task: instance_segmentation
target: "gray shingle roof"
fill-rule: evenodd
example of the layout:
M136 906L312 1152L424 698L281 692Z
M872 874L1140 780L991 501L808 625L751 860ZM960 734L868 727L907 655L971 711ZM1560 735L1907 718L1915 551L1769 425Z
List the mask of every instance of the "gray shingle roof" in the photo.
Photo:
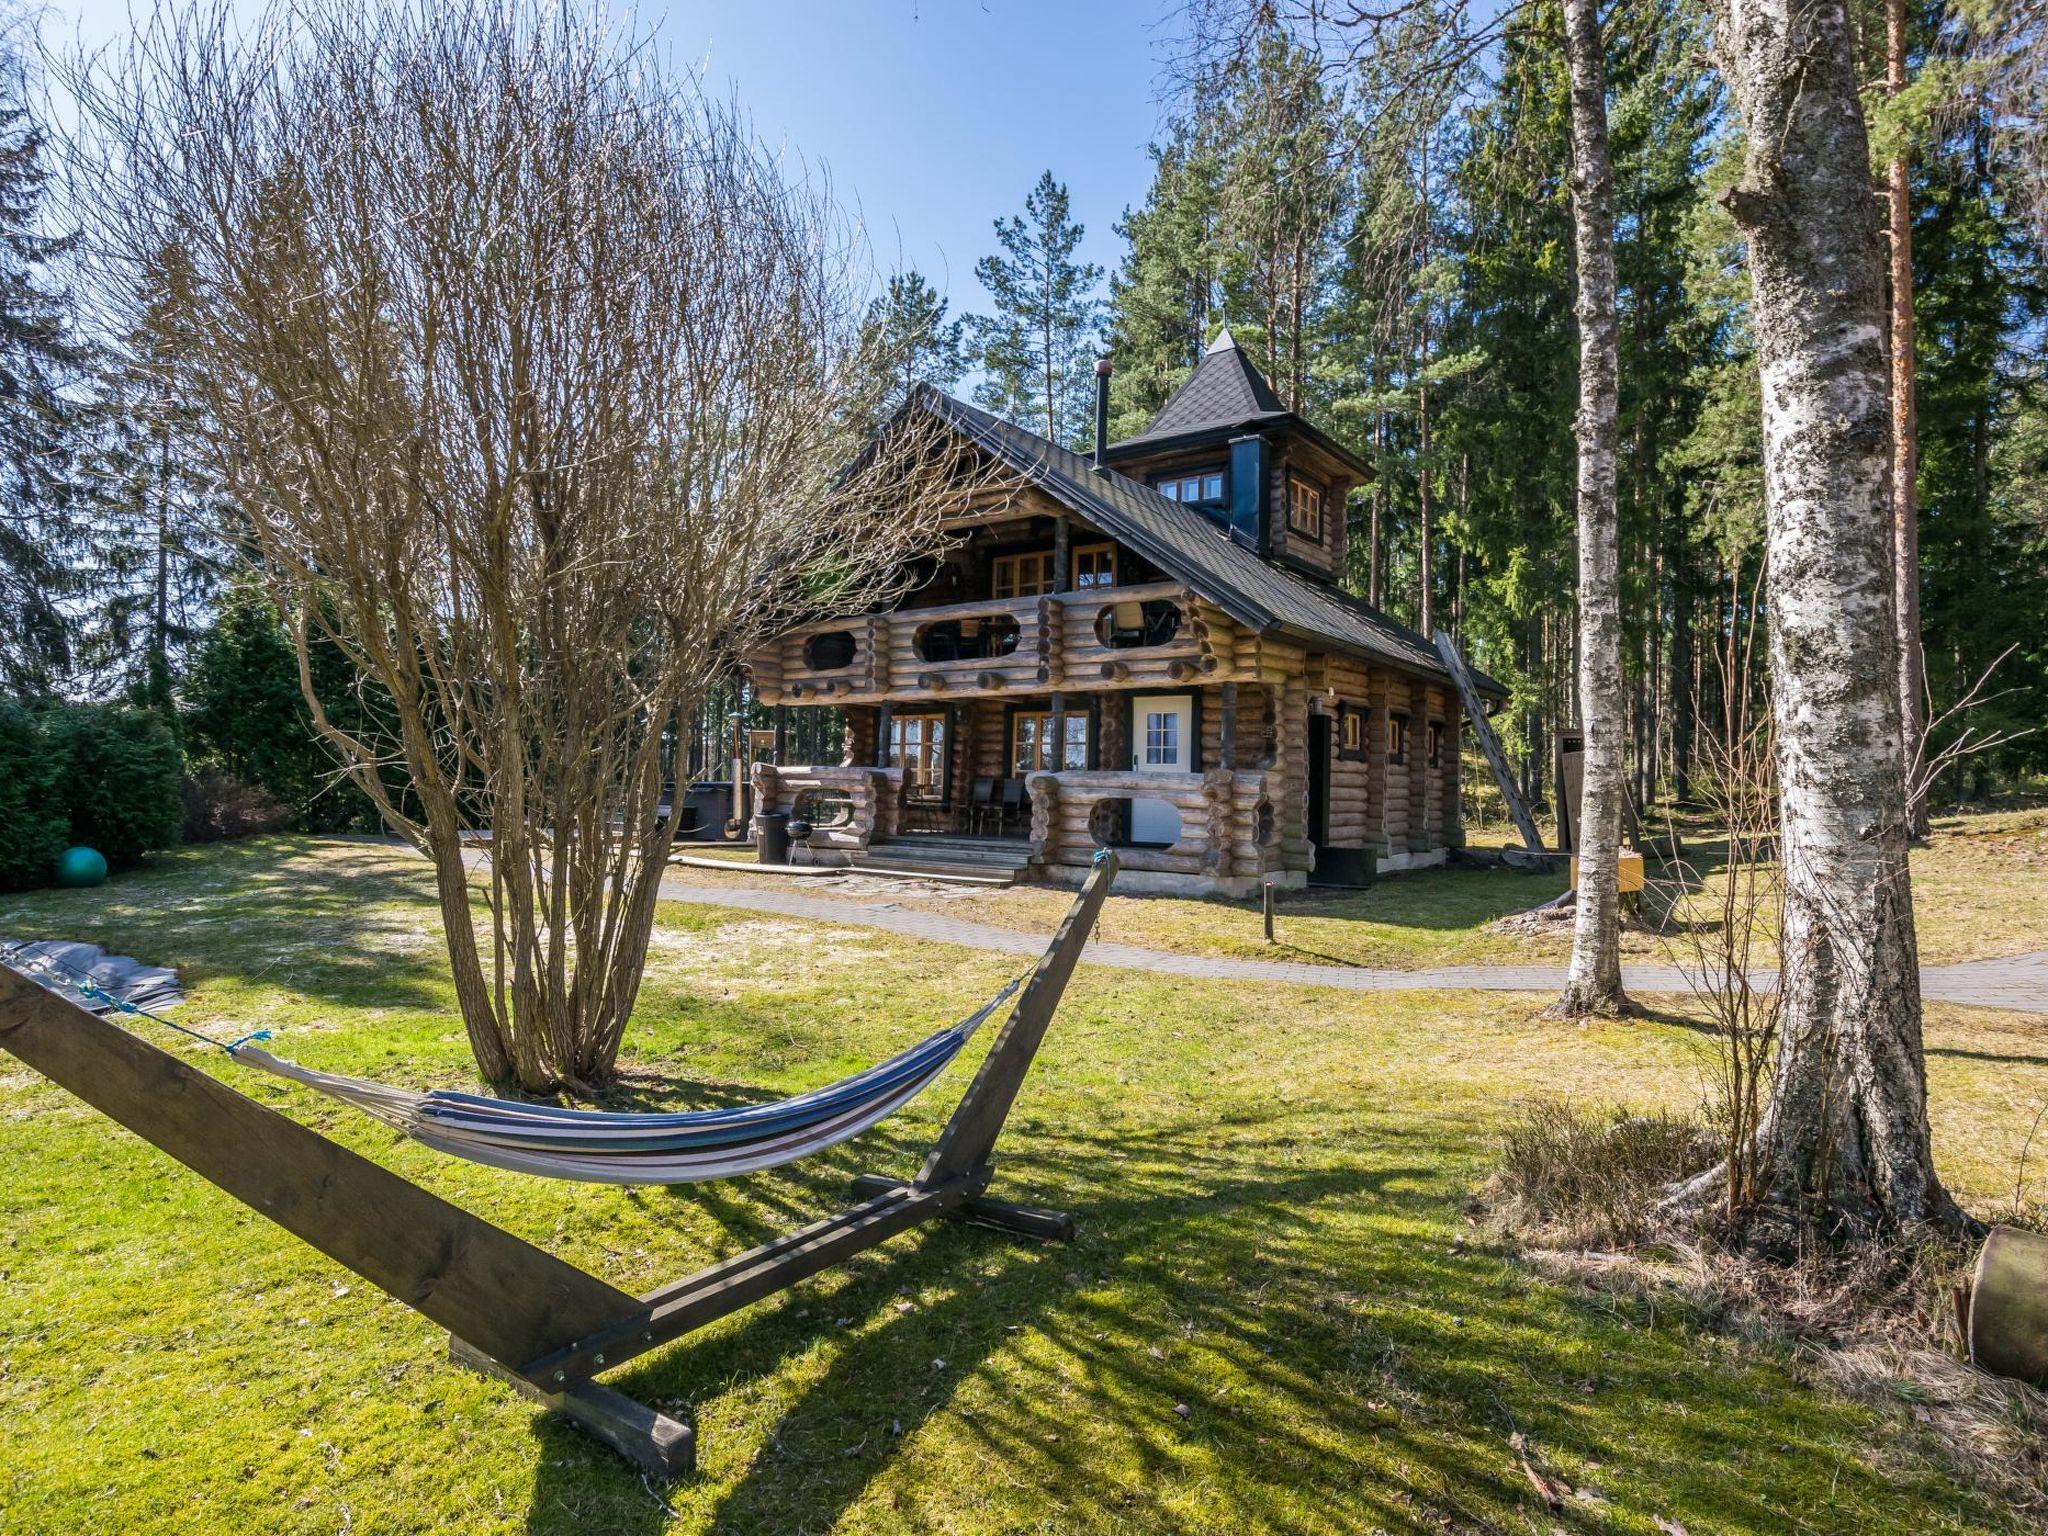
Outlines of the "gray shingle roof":
M1227 326L1209 346L1196 368L1140 433L1115 445L1120 449L1195 433L1239 427L1264 419L1290 416L1263 376L1230 336Z
M1075 512L1083 515L1254 631L1277 631L1432 679L1449 679L1448 670L1430 642L1359 600L1285 572L1229 538L1228 531L1200 511L1169 499L1119 472L1095 473L1088 459L931 388L921 385L912 399ZM1476 670L1473 678L1482 692L1505 699L1506 689Z

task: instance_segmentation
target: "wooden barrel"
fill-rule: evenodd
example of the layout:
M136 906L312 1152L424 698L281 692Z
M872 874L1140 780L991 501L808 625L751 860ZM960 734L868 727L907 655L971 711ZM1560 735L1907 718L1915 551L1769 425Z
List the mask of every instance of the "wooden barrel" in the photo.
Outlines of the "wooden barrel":
M1973 1276L1969 1313L1969 1344L1971 1359L1981 1369L2038 1386L2048 1385L2048 1235L2006 1227L1995 1227L1982 1247Z

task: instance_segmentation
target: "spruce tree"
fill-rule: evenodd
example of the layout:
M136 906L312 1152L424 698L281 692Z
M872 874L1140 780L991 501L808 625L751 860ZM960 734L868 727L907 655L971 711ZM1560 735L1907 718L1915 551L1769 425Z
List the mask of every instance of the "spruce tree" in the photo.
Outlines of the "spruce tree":
M88 359L88 351L74 336L69 296L54 282L50 268L68 251L72 241L43 234L41 214L47 179L44 134L24 105L23 65L11 42L0 42L0 686L22 696L49 693L61 682L72 663L74 627L71 602L86 586L80 568L84 537L73 477L81 412L70 393Z
M1003 252L980 259L974 270L995 305L993 315L973 317L968 323L983 377L975 393L978 404L1063 445L1081 447L1092 430L1092 355L1099 341L1102 305L1096 291L1104 269L1073 259L1086 228L1072 219L1067 189L1046 171L1027 197L1024 214L995 221L995 233Z
M79 644L79 669L105 692L118 691L157 710L174 713L174 686L214 595L239 557L232 515L197 466L188 446L198 426L192 407L182 399L175 380L181 342L167 294L183 276L184 264L175 250L153 262L138 309L142 320L97 369L89 420L91 435L79 477L93 589Z

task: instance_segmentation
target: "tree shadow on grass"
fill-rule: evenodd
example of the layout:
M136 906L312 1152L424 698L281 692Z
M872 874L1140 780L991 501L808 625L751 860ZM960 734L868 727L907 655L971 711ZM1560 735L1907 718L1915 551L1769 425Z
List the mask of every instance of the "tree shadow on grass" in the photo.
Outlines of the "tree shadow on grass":
M173 966L191 989L219 980L277 986L330 1003L405 1008L450 1007L445 948L437 932L430 867L393 845L265 836L162 856L95 889L34 891L0 898L0 928L25 937L58 937L102 944L152 964Z
M1157 1130L1041 1133L1008 1166L997 1192L1074 1209L1083 1230L1075 1245L1044 1247L954 1223L927 1227L611 1378L622 1392L696 1418L705 1470L670 1491L688 1530L825 1532L865 1498L892 1502L905 1529L958 1525L964 1504L998 1530L1060 1512L1076 1528L1301 1532L1415 1526L1491 1530L1557 1523L1535 1500L1507 1439L1520 1430L1575 1475L1592 1463L1620 1513L1631 1478L1654 1476L1672 1507L1635 1509L1732 1529L1779 1530L1804 1489L1822 1489L1843 1530L1899 1487L1862 1458L1836 1409L1759 1362L1703 1355L1680 1322L1635 1302L1538 1285L1504 1256L1456 1240L1457 1179L1446 1168L1440 1133L1361 1120L1347 1151L1304 1167L1303 1149L1331 1145L1329 1117L1278 1110L1255 1122L1196 1117ZM606 1531L655 1532L668 1524L634 1474L554 1419L540 1418L528 1530L538 1536L578 1531L601 1508ZM946 1482L927 1491L896 1474L904 1460Z

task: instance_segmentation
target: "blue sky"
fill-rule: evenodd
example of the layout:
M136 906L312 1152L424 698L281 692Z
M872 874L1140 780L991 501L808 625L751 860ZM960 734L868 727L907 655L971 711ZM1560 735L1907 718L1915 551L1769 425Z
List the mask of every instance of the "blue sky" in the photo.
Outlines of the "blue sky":
M1122 249L1111 227L1127 205L1141 202L1150 178L1145 149L1161 121L1154 95L1172 25L1173 0L677 0L665 6L642 0L638 14L655 25L678 62L702 67L711 89L734 91L765 139L828 165L841 200L859 209L881 267L916 266L953 299L954 313L975 310L983 301L973 263L993 248L992 220L1017 211L1041 171L1049 169L1070 188L1075 214L1087 227L1083 256L1113 270ZM130 0L51 0L43 31L51 45L118 40L129 24Z

